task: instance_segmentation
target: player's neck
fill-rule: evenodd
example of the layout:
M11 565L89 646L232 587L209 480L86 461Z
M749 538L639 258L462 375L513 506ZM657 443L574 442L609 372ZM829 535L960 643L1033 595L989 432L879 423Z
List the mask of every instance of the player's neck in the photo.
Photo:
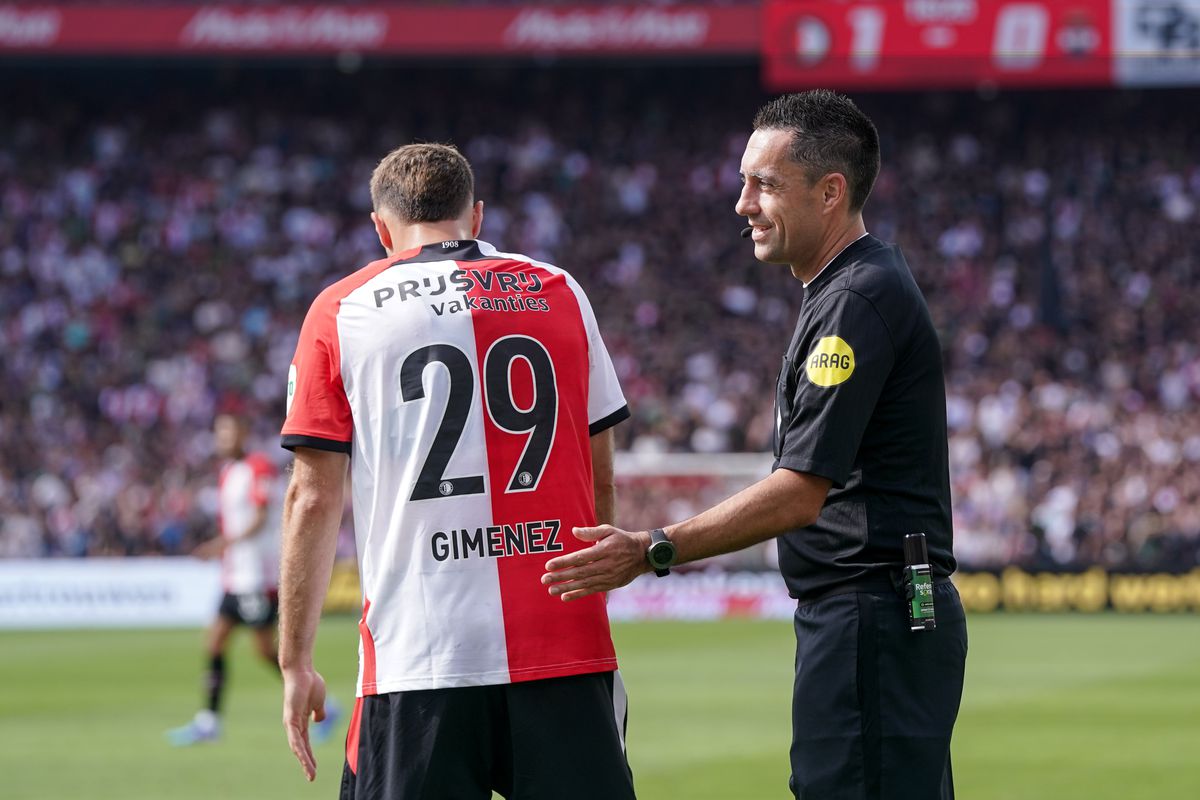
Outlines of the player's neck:
M397 234L393 240L393 246L389 253L391 255L423 247L427 245L448 241L472 240L470 227L455 220L450 221L431 223L420 223L404 226Z

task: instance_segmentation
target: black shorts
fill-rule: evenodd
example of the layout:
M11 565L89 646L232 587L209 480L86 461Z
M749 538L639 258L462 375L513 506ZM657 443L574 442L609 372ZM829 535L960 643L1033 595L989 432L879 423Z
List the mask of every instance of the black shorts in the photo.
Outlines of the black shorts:
M606 672L501 685L401 692L359 698L347 737L347 758L340 790L340 800L490 800L493 789L509 800L627 800L635 797L624 748L625 692L618 673Z
M896 592L862 592L836 595L798 606L795 616L797 642L790 788L800 800L952 800L954 795L950 758L951 733L959 710L967 646L965 614L954 585L947 581L934 586L936 630L910 632L905 603Z
M219 615L227 618L238 624L243 624L253 628L264 628L273 625L277 618L279 605L277 592L273 590L267 592L238 594L224 593L218 611Z

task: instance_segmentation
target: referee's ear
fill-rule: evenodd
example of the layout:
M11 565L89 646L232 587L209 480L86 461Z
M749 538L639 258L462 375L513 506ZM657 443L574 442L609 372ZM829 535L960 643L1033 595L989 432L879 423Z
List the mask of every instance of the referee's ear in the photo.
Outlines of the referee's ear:
M839 172L832 172L821 178L822 188L822 200L825 213L831 213L836 209L842 208L849 216L853 216L853 212L849 210L850 202L848 181L845 175Z
M472 208L472 218L471 239L477 239L481 231L482 227L484 212L484 202L480 200L475 202Z

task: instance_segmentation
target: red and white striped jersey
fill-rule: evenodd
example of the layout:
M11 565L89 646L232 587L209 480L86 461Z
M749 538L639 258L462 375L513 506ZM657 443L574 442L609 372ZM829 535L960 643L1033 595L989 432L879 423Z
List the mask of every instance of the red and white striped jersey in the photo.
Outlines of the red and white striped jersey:
M502 253L480 240L439 242L372 263L322 292L308 310L289 377L287 418L281 434L284 448L309 447L348 453L364 610L361 624L359 694L507 683L616 669L603 594L565 604L539 584L547 559L585 546L571 535L572 526L595 524L590 437L630 416L586 294L565 270L518 255Z
M218 521L221 535L229 540L222 555L222 583L225 592L236 594L259 593L276 589L278 579L280 499L277 469L263 453L251 453L238 460L230 461L221 469L218 480ZM254 522L261 508L265 510L265 520L258 532L248 537L241 536Z

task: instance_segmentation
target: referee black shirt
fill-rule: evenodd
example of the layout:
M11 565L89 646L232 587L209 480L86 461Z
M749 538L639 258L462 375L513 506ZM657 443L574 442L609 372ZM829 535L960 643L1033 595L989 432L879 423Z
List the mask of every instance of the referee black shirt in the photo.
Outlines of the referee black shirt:
M779 377L776 402L775 467L827 477L833 484L816 523L778 537L780 568L793 598L809 601L844 590L886 588L903 560L903 538L906 533L925 532L934 576L949 576L954 570L948 467L945 390L939 342L924 299L898 247L868 234L849 245L806 287L800 316Z

